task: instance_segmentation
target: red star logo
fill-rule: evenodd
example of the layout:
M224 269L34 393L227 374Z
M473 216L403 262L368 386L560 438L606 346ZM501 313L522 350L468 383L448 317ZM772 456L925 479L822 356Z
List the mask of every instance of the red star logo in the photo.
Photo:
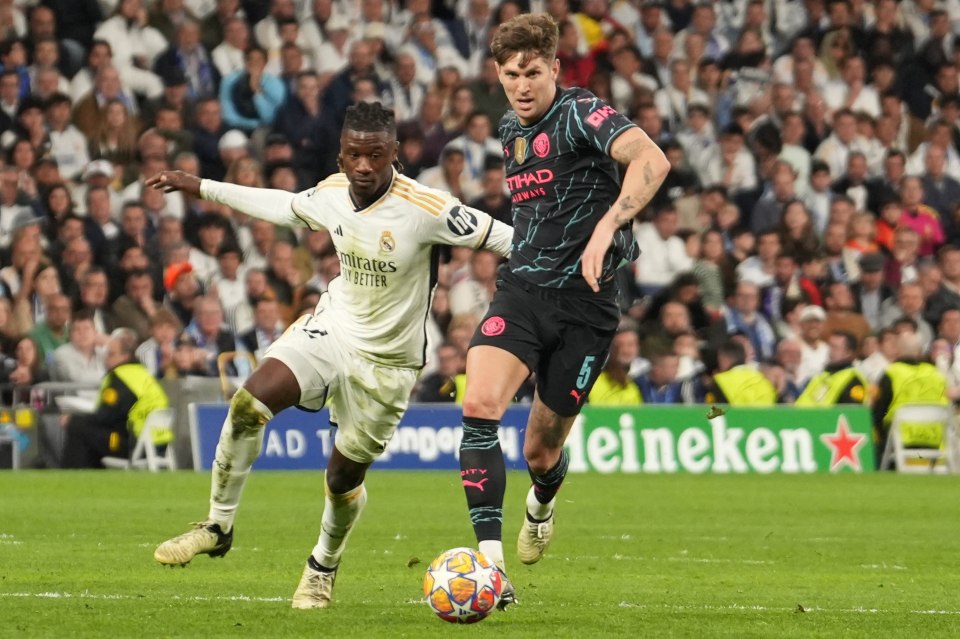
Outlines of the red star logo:
M836 472L845 464L857 473L862 471L859 455L859 449L866 444L867 436L863 434L851 433L846 417L842 415L838 419L836 431L832 434L828 433L820 435L821 441L831 449L831 455L830 472Z

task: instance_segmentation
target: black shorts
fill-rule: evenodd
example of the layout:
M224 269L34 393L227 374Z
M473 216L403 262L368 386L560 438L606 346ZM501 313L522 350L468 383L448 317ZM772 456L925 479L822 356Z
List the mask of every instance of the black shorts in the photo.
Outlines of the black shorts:
M537 377L537 391L544 404L560 416L569 417L579 413L606 360L611 342L619 322L619 310L616 300L616 290L604 290L597 294L548 289L524 283L508 272L501 279L488 311L471 342L471 346L490 345L507 351L518 357Z

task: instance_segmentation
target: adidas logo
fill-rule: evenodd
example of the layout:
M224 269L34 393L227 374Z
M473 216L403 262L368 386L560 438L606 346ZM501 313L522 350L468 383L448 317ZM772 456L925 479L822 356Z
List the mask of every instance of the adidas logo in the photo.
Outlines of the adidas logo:
M334 231L334 234L342 237L343 235L342 228L339 224Z

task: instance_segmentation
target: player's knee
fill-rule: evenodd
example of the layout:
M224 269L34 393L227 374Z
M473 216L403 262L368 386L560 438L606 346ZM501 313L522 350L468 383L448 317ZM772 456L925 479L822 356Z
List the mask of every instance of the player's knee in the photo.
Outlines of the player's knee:
M532 446L524 445L524 454L525 460L531 472L537 475L542 475L546 473L555 466L560 457L562 448L553 449L540 446Z
M245 388L240 388L234 395L230 404L230 411L232 431L234 439L240 437L264 427L272 416L268 408Z
M342 495L352 490L358 486L363 482L363 474L358 475L354 472L347 469L338 469L328 467L325 473L325 481L328 492L334 495Z
M470 393L469 391L463 402L463 416L468 417L497 420L502 417L503 409L498 401L494 397L481 395L477 393Z

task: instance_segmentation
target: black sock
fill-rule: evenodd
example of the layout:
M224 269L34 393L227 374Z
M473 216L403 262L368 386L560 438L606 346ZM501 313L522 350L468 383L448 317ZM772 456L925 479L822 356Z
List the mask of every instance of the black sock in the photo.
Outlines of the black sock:
M568 465L569 461L565 450L561 450L561 454L557 463L543 475L537 475L528 467L528 471L533 483L535 497L540 504L547 504L555 497L561 486L567 473Z
M310 567L314 570L327 573L332 572L336 569L336 567L332 568L326 567L321 565L311 554L308 558L307 562Z
M477 418L463 417L463 435L460 446L460 457L461 477L465 492L471 520L478 541L502 540L502 511L506 482L505 465L498 437L499 421Z

